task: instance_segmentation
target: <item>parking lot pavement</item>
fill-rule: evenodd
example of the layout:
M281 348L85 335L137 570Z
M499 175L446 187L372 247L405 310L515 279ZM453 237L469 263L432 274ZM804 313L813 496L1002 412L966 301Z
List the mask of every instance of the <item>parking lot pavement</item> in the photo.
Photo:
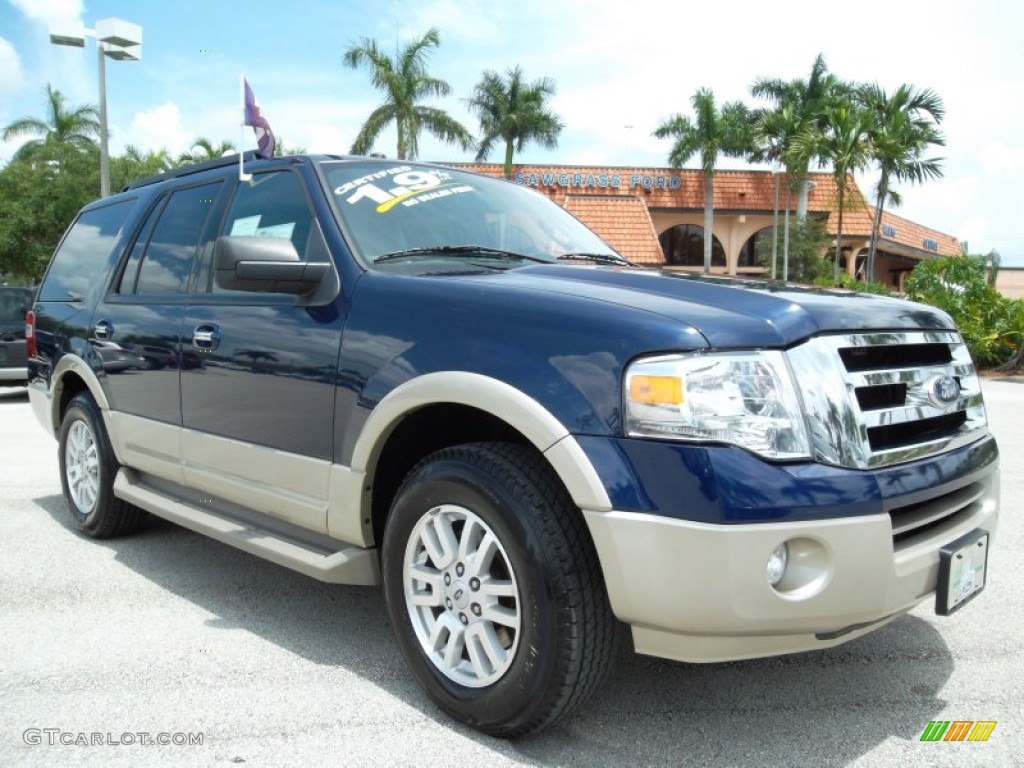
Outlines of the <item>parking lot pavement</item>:
M936 617L929 603L872 635L826 651L749 662L690 666L622 652L610 682L579 716L544 734L515 742L496 741L454 724L433 707L413 682L392 639L382 598L376 589L325 585L159 520L139 535L102 543L74 534L60 492L54 440L35 423L23 391L0 391L0 763L6 765L254 765L259 766L362 765L799 766L1018 765L1024 750L1024 574L1019 553L1024 552L1024 383L985 381L991 428L1002 444L1003 509L1000 530L991 550L989 585L974 603L950 618ZM998 725L985 743L920 742L930 720L995 720ZM143 744L164 734L171 741L201 733L202 744ZM60 744L94 738L104 744ZM665 585L665 589L693 589L694 585Z

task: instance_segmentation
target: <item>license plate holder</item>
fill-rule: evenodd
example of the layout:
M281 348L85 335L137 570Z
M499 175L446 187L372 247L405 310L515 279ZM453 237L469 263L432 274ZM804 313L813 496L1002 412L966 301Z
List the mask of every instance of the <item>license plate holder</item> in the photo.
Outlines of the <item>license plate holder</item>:
M948 616L961 608L980 593L984 589L986 582L989 533L979 529L960 538L940 550L940 558L935 610L938 615Z

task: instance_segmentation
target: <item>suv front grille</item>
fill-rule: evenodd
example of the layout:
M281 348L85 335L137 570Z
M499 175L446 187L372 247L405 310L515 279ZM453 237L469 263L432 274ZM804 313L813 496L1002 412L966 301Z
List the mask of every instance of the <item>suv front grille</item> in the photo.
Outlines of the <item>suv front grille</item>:
M949 331L917 331L817 337L787 352L801 391L817 459L840 466L867 468L907 461L938 453L980 438L988 431L979 381L965 345L957 333Z
M957 525L962 517L967 517L977 511L976 507L984 500L986 488L982 483L974 483L939 497L915 504L894 508L889 511L892 527L894 544L897 549L910 545L924 536L933 534Z

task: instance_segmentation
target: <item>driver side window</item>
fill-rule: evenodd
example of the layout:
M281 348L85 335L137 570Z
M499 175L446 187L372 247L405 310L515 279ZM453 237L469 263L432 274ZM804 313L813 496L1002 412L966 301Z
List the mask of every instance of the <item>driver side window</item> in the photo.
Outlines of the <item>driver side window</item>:
M307 259L306 251L313 223L313 218L299 179L291 171L276 171L268 173L255 174L249 182L239 182L220 235L224 237L252 236L290 239L301 259ZM212 268L210 274L210 291L215 294L233 294L241 292L221 288L212 280Z

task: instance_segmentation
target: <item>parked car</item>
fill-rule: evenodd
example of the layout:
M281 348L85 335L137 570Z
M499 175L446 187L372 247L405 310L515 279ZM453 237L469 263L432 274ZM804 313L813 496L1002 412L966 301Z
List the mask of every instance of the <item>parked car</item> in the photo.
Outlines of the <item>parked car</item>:
M24 386L27 381L27 367L25 334L26 316L32 304L33 296L33 289L18 287L0 286L0 386Z
M97 539L131 532L149 512L329 583L381 584L398 643L420 685L450 715L489 734L514 737L539 730L574 711L598 688L611 663L616 620L630 625L635 651L690 662L723 661L827 648L868 633L927 600L945 616L981 594L998 513L998 455L971 358L948 315L898 299L636 268L544 195L506 182L434 165L362 157L310 156L246 162L251 179L241 179L233 158L174 170L84 207L56 250L29 318L30 400L40 421L58 440L61 481L71 515L80 531ZM175 350L160 366L114 368L92 341Z

